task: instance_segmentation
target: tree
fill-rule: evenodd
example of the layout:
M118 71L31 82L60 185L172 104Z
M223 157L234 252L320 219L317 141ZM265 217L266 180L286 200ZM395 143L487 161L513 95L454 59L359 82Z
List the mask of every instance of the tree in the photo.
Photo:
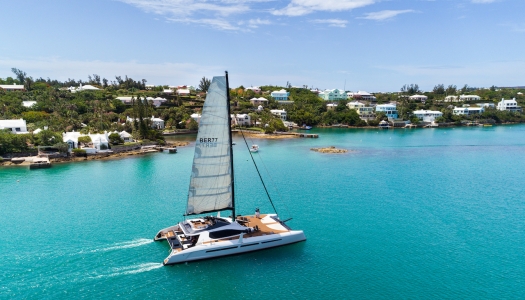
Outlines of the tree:
M111 133L108 137L110 143L115 145L124 143L123 139L122 139L118 133Z
M204 92L207 92L211 83L211 80L206 78L207 77L203 77L200 81L199 85L199 89Z
M444 84L439 84L434 87L433 92L436 94L443 94L445 93L445 89Z
M24 84L27 76L27 74L21 70L20 70L16 68L12 68L11 71L15 74L17 78L20 83L20 84Z
M457 86L455 85L449 85L446 90L446 94L449 95L455 95L457 91Z
M189 122L188 124L187 122L187 129L191 130L193 131L198 130L198 124L192 117Z

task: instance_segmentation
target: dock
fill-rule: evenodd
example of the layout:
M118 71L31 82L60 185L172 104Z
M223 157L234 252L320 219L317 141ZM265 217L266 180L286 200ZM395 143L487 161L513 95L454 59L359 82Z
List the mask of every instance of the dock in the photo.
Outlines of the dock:
M34 157L29 165L30 169L35 169L50 168L51 166L51 164L48 157Z

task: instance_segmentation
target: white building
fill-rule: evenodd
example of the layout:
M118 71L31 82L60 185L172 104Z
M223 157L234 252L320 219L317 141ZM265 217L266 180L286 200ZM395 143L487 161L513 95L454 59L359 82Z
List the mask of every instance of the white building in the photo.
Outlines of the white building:
M194 113L190 116L190 117L196 121L198 123L200 123L201 115L202 114Z
M168 100L167 99L159 97L154 98L152 97L147 97L146 100L149 104L150 103L156 107L158 107ZM139 98L136 97L126 96L119 96L121 97L116 97L116 99L122 101L123 104L128 105L132 105L134 99L135 101ZM140 99L145 99L143 98L142 98Z
M100 89L92 85L84 85L80 84L79 87L75 88L76 87L69 87L68 89L73 93L81 91L95 91L100 90Z
M454 107L453 112L454 115L469 115L480 114L484 112L485 110L485 108L483 107L479 107L475 106L477 107Z
M439 111L423 110L417 110L412 113L420 120L426 122L434 122L436 118L442 117L443 115L443 113Z
M152 118L144 118L144 120L151 120L151 127L154 129L164 129L165 127L164 120L152 116ZM130 118L132 117L127 116L126 121L127 122L133 123L136 119L138 122L138 119Z
M454 96L453 95L449 96L446 96L444 100L444 102L457 102L458 100L458 96Z
M459 98L460 101L479 101L481 100L480 96L474 95L460 95Z
M249 115L247 114L236 114L235 117L232 113L231 117L232 121L233 124L241 126L250 126L251 124L251 119Z
M182 96L189 96L190 94L190 90L186 88L187 89L177 89L177 92L176 90L177 95Z
M339 105L337 104L330 103L326 105L328 111L329 110L333 110Z
M259 94L261 93L261 91L260 87L254 86L250 87L247 87L246 90L252 90L254 93Z
M27 108L30 108L38 102L34 101L22 101L22 105Z
M283 89L276 91L271 92L271 97L277 101L288 101L289 92Z
M389 120L393 120L398 118L398 113L397 108L395 104L381 104L376 106L376 112L381 112L385 113Z
M370 117L374 115L374 108L372 107L368 107L364 104L360 102L357 101L353 101L346 104L349 109L352 109L356 110L360 117Z
M328 89L324 91L319 93L318 96L322 99L326 101L333 101L346 100L347 98L347 96L343 90L335 89Z
M23 134L28 133L27 128L26 121L22 119L15 119L13 120L0 120L0 130L5 129L7 129L16 134Z
M102 134L82 134L79 132L72 131L74 132L67 132L63 133L63 142L67 143L69 147L68 148L70 152L74 149L79 147L78 138L82 136L89 136L91 139L91 143L84 145L80 148L85 149L87 153L95 153L109 148L108 136L108 132L106 131Z
M414 95L407 97L410 99L408 100L417 101L426 102L428 99L428 97L424 95Z
M498 101L497 109L501 111L521 112L522 110L523 109L519 106L518 106L516 101L515 98L514 98L510 100L506 100L502 98L502 99L499 103Z
M360 100L371 101L376 101L376 97L369 93L365 91L359 91L355 93L351 92L348 92L347 94L347 98L350 99Z
M0 89L6 91L23 91L24 89L24 85L21 85L14 84L10 85L0 85Z
M287 112L283 109L284 110L280 110L274 109L276 110L270 110L270 112L274 115L278 116L282 121L285 121L287 118Z

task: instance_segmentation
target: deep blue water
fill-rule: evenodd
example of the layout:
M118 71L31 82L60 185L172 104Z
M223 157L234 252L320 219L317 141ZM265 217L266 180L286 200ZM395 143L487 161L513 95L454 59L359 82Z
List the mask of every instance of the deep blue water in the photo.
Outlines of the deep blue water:
M181 220L184 211L193 154L193 146L179 148L177 155L157 154L111 161L93 161L82 163L56 164L50 169L30 171L23 167L4 167L0 172L0 298L64 299L69 298L161 298L190 299L212 297L219 299L248 298L266 298L429 299L523 299L525 292L525 201L523 185L525 181L525 125L491 127L393 130L315 129L320 139L252 140L262 148L255 157L282 219L293 217L288 223L292 228L304 230L308 240L304 243L242 255L166 267L160 264L168 254L169 246L151 241L156 232ZM258 206L263 213L272 211L245 148L237 136L235 151L236 193L239 213L250 214ZM310 147L334 146L351 150L346 155L313 153Z

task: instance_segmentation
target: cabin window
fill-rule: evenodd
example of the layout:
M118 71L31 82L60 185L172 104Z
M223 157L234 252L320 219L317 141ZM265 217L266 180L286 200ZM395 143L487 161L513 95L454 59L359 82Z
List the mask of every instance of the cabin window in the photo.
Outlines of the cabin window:
M230 236L238 235L242 233L244 231L238 230L228 229L226 230L218 231L209 233L210 238L215 239L222 238Z

